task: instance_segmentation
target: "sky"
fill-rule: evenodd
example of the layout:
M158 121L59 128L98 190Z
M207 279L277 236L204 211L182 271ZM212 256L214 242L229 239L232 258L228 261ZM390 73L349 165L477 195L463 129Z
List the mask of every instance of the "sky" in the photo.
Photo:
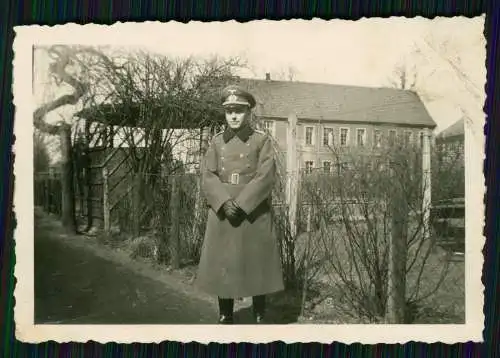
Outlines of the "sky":
M127 23L118 24L112 27L76 27L65 32L59 28L58 44L63 42L99 45L117 45L127 48L138 47L169 56L177 57L217 55L223 57L238 56L247 61L250 69L239 73L242 77L265 78L266 71L275 79L280 79L280 74L293 67L295 80L299 81L379 87L391 86L395 68L401 63L417 73L416 91L421 97L429 113L437 124L436 134L458 120L465 114L474 123L482 123L484 98L486 42L483 35L484 20L483 16L471 19L463 17L426 19L418 18L361 19L357 21L337 20L294 20L272 21L264 20L242 23L233 21L208 23L192 22L185 24L175 22L163 23L148 22L139 24ZM35 101L39 104L60 90L47 85L48 59L36 56ZM59 120L59 113L68 116L74 111L75 107L63 109L50 115L49 122ZM47 44L55 40L43 39L43 43Z

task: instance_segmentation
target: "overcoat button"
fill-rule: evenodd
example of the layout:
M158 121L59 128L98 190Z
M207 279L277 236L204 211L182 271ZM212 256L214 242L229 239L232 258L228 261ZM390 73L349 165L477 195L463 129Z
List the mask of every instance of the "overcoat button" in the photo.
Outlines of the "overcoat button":
M243 158L245 156L242 154L240 154L240 158Z

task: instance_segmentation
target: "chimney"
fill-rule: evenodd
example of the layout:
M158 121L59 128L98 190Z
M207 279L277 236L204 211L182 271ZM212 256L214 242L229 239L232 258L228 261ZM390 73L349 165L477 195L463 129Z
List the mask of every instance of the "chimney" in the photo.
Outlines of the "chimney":
M266 80L269 81L271 80L271 77L269 72L267 72L266 75Z

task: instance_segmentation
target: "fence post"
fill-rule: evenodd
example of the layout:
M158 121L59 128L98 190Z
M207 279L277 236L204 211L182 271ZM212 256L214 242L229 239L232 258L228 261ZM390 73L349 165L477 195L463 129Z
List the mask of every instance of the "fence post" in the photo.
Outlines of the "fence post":
M297 147L297 118L295 114L290 114L288 118L288 125L287 129L288 133L287 148L287 157L286 166L287 170L286 203L288 208L288 212L290 227L290 233L292 237L296 237L297 227L296 219L297 213L298 180L298 170Z
M133 233L136 238L140 234L140 208L141 207L140 198L141 181L140 172L136 172L134 173L132 190L131 188L132 196L132 215Z
M306 221L307 241L305 246L304 265L304 273L302 290L301 307L301 316L304 316L305 309L305 305L307 298L307 292L309 283L308 280L308 276L310 257L309 258L310 252L310 247L312 239L312 201L307 207L307 223Z
M76 232L76 222L75 213L74 192L73 167L72 158L71 127L65 124L60 126L60 130L59 132L61 144L61 174L60 178L61 188L61 214L63 226L70 232Z
M178 193L178 189L179 181L177 175L173 174L171 178L171 194L170 207L171 211L170 228L170 239L171 261L171 265L173 269L178 269L180 266L180 248L179 225L179 208L180 200Z
M103 187L103 211L104 229L105 233L109 233L110 229L110 214L109 191L109 182L108 169L105 165L102 169Z
M50 212L50 178L47 173L47 175L42 176L44 195L43 194L44 199L43 206L45 211L48 213Z
M407 221L408 217L407 202L404 197L404 194L401 187L401 183L395 183L393 190L393 197L391 203L392 226L390 238L389 260L388 300L387 305L388 319L388 323L395 324L404 323L406 304L406 272L407 250Z
M430 130L426 128L423 135L422 162L422 170L423 200L422 205L423 223L424 239L428 239L430 236L430 221L431 199L431 159L430 140L431 134Z
M192 235L193 239L197 240L197 238L201 236L200 228L200 224L204 208L203 203L202 190L202 177L204 170L204 155L208 146L209 127L203 127L201 131L200 139L199 158L199 173L198 177L196 181L196 187L194 215L194 222L192 230Z

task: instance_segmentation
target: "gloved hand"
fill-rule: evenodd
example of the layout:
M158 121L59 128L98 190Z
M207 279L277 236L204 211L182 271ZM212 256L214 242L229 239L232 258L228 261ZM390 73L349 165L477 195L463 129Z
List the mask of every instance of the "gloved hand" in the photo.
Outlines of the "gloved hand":
M233 199L226 201L223 205L223 209L225 214L227 218L231 219L235 219L238 215L239 214L239 210L241 210L234 201Z

